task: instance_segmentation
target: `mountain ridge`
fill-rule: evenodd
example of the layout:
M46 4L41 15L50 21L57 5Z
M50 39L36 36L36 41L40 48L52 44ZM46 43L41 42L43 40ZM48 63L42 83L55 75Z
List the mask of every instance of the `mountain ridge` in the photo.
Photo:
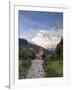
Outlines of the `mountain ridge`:
M50 53L51 55L53 51L49 50L35 44L33 44L29 42L25 39L19 38L19 49L23 49L27 51L33 51L34 53L38 53L39 49L41 48L46 56L50 55Z

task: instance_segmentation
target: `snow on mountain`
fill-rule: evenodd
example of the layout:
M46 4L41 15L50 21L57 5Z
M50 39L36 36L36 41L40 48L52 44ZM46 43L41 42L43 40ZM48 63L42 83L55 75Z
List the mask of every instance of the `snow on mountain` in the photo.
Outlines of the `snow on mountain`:
M36 44L45 48L55 48L58 43L60 42L62 35L63 37L62 32L63 34L62 29L58 29L60 30L40 30L31 40L31 42Z

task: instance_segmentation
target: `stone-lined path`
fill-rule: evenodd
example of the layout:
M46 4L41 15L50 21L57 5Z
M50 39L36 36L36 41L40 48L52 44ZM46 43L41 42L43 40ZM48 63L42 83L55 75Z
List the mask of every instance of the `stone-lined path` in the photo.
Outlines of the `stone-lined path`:
M42 64L43 64L43 60L36 59L32 61L32 65L28 73L27 78L43 78L45 76Z

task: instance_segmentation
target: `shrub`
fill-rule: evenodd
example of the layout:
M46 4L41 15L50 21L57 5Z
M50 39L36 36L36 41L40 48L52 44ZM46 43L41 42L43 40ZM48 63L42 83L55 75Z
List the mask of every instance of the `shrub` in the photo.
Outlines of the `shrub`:
M31 64L31 60L34 59L35 59L35 53L31 51L26 51L22 49L20 49L19 54L19 79L27 78L26 77L26 76L30 68Z
M63 60L63 40L62 38L60 42L57 46L56 51L56 57L58 58L62 58Z
M19 59L23 59L21 60L27 59L26 51L22 49L20 49L19 52Z
M23 79L27 77L26 76L31 65L31 61L29 60L20 60L19 63L19 79Z
M32 60L36 58L36 56L34 52L29 50L30 51L28 51L21 49L20 48L19 55L19 59L25 60L28 59Z
M33 59L32 60L36 58L36 56L34 52L30 51L27 52L27 56L29 59Z

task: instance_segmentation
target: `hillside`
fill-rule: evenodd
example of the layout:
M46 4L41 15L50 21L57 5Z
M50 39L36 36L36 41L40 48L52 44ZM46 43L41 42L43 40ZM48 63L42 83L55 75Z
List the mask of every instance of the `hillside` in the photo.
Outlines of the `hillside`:
M37 45L31 43L24 39L19 38L19 49L22 49L28 51L33 51L35 54L39 52L38 51L41 47L43 51L45 55L46 56L51 55L53 51L49 50Z
M60 42L57 46L56 51L56 57L58 58L62 58L63 60L63 40L62 38Z
M24 39L19 38L19 49L23 49L28 51L29 50L36 52L38 48L40 48L45 49L41 47L31 43Z

